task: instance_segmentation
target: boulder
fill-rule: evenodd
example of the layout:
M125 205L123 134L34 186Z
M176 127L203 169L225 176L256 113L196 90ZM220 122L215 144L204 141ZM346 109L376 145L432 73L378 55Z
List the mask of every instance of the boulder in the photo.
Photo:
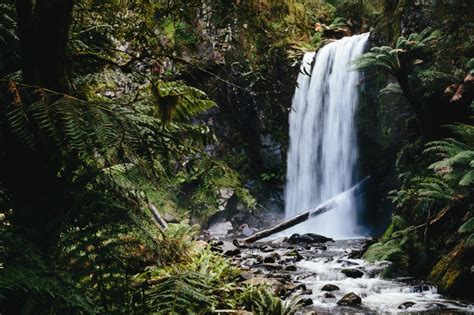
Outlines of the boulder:
M238 248L234 248L236 249L231 249L224 252L224 255L228 257L233 257L241 254L241 250Z
M302 305L304 306L308 306L313 304L313 300L310 298L303 298L300 300Z
M293 265L290 265L284 268L286 269L284 270L288 271L293 272L291 271L296 271L297 269L297 267Z
M263 260L264 263L274 263L281 259L280 255L277 253L273 253L269 255L264 257Z
M288 239L288 243L293 244L302 244L325 243L329 241L333 241L333 239L320 235L312 233L309 233L301 235L297 233L295 233Z
M361 278L364 274L363 272L357 269L349 268L348 269L344 269L340 271L345 275L350 278Z
M323 291L336 291L341 289L337 286L332 284L328 284L324 285L321 289Z
M263 258L263 260L264 263L274 263L276 262L276 258L274 256L270 255Z
M474 279L473 265L474 257L474 246L466 241L459 244L450 252L442 257L436 264L429 274L428 279L430 281L437 285L440 292L464 298L470 300L474 300L472 286Z
M323 297L329 299L334 299L335 297L335 295L331 293L327 292L325 293L324 293Z
M360 305L362 301L361 302L361 298L357 295L355 293L351 292L343 296L337 303L338 305L345 306L353 306Z

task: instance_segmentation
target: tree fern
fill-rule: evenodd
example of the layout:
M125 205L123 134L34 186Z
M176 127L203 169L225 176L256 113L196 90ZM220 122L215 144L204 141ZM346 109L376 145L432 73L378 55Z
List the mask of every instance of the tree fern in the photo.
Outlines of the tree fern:
M461 186L471 186L474 182L474 149L473 145L474 135L474 128L470 125L459 124L450 127L453 131L461 140L452 139L452 138L428 143L425 152L434 154L439 157L439 161L431 164L429 169L432 169L443 177L448 181L452 181Z
M173 118L179 121L190 118L217 105L214 102L208 99L205 93L193 87L188 86L180 81L174 81L172 82L162 82L151 85L152 93L154 95L156 106L156 111L161 120L166 123L170 123Z
M145 302L147 309L154 313L163 314L184 314L202 313L211 312L216 302L215 298L210 294L211 288L206 285L207 277L202 274L194 272L185 272L180 274L176 274L162 279L157 283L152 285L147 291L145 297Z

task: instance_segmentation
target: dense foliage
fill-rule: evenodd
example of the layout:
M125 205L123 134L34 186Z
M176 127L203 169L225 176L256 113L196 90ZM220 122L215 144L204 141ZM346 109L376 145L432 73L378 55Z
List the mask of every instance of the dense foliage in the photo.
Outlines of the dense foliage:
M280 191L284 179L287 142L287 122L299 59L304 51L315 50L331 40L374 28L379 44L355 63L358 68L389 74L392 78L384 92L402 94L411 106L418 128L409 136L397 159L398 188L390 194L398 214L380 241L365 254L368 260L385 259L395 261L385 275L397 275L402 270L432 279L447 291L462 295L473 247L473 127L469 118L472 99L473 54L472 23L464 12L469 12L469 1L458 1L456 9L440 1L426 6L423 1L398 1L292 0L276 1L128 0L20 0L0 2L0 314L210 313L217 309L249 310L257 314L293 314L302 305L298 299L283 301L264 286L242 286L237 275L241 272L226 259L195 240L197 227L222 208L222 190L232 191L241 206L250 212L260 208L256 197ZM170 224L166 230L153 220L152 208L188 223ZM424 17L415 22L403 20L414 11ZM425 30L425 19L433 21L432 28Z
M428 278L437 284L442 291L471 299L472 295L467 292L468 283L472 280L472 274L469 270L474 248L471 237L473 183L472 170L474 156L472 150L474 131L472 127L473 94L472 77L473 72L472 35L467 31L473 24L464 20L444 4L419 4L411 12L409 7L400 7L402 24L404 12L407 16L414 12L425 19L413 24L406 22L406 29L418 31L409 35L405 33L396 39L393 46L374 47L355 62L356 68L374 70L387 74L393 78L381 92L402 95L412 108L417 128L413 128L412 117L407 122L409 136L398 155L396 167L400 188L390 192L390 198L395 206L395 213L390 226L378 243L370 247L363 257L369 260L388 260L394 262L385 272L385 276L412 275ZM464 21L463 27L453 31L452 26ZM461 8L468 4L463 1L456 1ZM423 29L430 18L432 27Z

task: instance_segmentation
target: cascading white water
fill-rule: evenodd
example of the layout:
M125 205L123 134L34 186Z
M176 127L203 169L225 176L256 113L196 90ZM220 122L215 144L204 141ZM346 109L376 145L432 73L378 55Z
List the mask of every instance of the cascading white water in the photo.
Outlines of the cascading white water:
M358 103L357 85L360 73L351 69L351 60L362 54L369 34L365 34L342 38L325 46L316 53L305 53L303 60L290 115L290 145L289 149L285 205L286 216L289 217L314 207L348 189L354 184L354 173L358 152L354 120L355 110ZM339 207L292 229L292 231L301 233L312 232L339 239L358 236L360 232L356 223L356 198L350 194L342 200ZM315 57L315 65L311 66Z

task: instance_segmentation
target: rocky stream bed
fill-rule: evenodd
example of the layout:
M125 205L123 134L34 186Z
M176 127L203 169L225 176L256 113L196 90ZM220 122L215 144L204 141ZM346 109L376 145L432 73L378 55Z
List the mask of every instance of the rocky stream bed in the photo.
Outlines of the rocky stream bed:
M254 284L265 283L271 286L280 297L287 298L297 295L304 299L305 306L300 314L362 314L398 313L413 314L417 313L445 314L474 313L474 305L467 302L450 299L438 293L435 286L409 278L385 280L380 275L389 262L380 262L376 264L370 264L359 258L361 250L371 241L367 239L333 240L313 234L303 235L294 235L289 238L280 238L237 247L229 240L213 239L210 243L213 250L218 251L229 257L244 270L241 275L243 284Z

